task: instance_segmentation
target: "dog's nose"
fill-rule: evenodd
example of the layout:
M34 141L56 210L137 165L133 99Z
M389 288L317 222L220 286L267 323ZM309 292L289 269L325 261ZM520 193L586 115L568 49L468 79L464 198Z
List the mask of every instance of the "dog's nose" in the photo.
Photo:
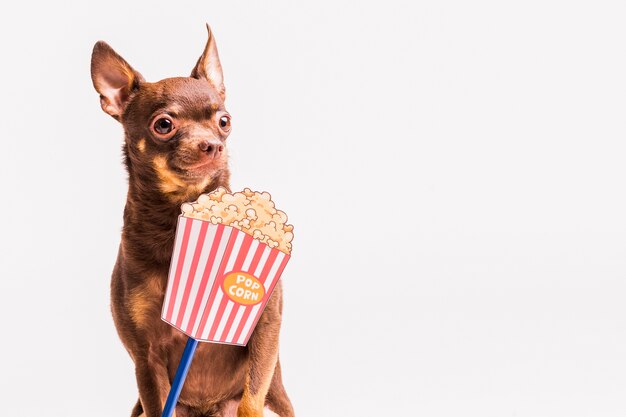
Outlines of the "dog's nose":
M214 159L219 157L224 150L224 146L220 143L211 142L206 140L199 143L199 147L202 151L207 153L209 157Z

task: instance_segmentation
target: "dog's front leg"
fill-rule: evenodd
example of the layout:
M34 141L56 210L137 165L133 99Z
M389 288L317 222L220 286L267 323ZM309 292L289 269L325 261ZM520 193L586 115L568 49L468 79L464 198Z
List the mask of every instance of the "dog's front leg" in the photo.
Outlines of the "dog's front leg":
M279 343L279 334L281 322L281 312L280 306L282 295L281 287L277 285L247 345L249 356L249 365L242 397L237 410L237 417L263 417L265 400L269 390L277 363Z
M135 368L140 400L143 411L142 417L160 417L170 388L168 373L166 364L164 359L157 354L153 349L148 349L145 356L135 358Z

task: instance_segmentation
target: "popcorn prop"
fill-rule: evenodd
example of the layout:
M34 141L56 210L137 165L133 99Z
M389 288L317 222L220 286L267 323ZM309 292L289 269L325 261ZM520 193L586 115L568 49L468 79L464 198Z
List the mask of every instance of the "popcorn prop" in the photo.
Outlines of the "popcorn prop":
M162 415L168 417L172 415L198 342L203 341L244 346L246 345L290 257L293 237L293 226L286 224L287 218L285 213L276 209L269 193L265 192L254 192L247 188L231 195L225 188L221 187L211 193L201 195L196 202L183 204L178 222L166 293L161 316L163 320L189 336Z

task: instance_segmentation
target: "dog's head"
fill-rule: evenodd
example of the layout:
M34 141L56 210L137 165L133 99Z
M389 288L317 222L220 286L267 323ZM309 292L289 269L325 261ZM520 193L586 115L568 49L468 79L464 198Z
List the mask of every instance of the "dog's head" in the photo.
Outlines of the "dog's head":
M231 129L230 116L224 107L225 93L222 70L214 37L207 24L209 34L205 49L189 77L169 78L153 83L148 82L106 43L101 41L94 45L91 63L91 73L94 86L99 94L102 109L121 123L125 131L125 155L131 181L156 182L158 189L172 201L181 202L193 197L213 186L222 185L228 178L226 141ZM222 184L217 184L221 178Z

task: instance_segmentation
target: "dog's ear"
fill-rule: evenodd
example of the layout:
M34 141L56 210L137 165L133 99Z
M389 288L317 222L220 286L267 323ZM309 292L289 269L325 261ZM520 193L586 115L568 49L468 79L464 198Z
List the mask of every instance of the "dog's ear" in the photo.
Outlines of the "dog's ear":
M225 90L223 82L223 73L219 58L215 39L208 24L207 25L208 37L206 45L203 53L192 71L191 76L193 78L206 80L214 86L219 92L223 99L225 95Z
M98 41L94 46L91 61L91 75L94 87L100 95L101 106L104 111L118 120L121 116L131 94L138 86L144 80L140 73L136 71L106 43L102 41Z

